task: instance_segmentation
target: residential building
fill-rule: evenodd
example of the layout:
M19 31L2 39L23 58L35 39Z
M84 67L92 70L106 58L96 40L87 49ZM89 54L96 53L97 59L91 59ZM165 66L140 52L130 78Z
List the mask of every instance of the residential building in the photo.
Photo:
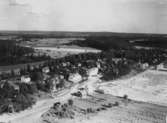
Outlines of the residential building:
M70 74L68 79L70 82L77 83L81 81L82 81L82 76L78 73L73 73L75 74Z
M25 76L21 76L21 82L26 83L30 83L31 79L28 75L23 75Z
M49 67L44 67L42 70L43 73L49 73L50 71Z

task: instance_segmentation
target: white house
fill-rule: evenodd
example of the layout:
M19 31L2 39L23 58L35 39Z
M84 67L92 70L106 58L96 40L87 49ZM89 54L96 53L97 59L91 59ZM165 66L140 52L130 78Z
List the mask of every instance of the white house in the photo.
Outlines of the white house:
M82 66L81 63L78 63L78 67L81 67Z
M141 66L142 69L146 69L150 66L149 65L148 63L145 63L141 64Z
M82 76L78 73L74 73L76 74L70 74L69 78L67 79L70 81L76 83L80 82L82 80Z
M44 67L42 70L43 73L49 73L50 71L49 67Z
M62 65L64 67L68 66L66 65L68 64L63 62Z
M57 91L56 85L56 81L54 80L50 80L52 83L52 89L51 90L53 94L56 90Z
M31 80L31 78L27 75L23 76L21 76L21 82L25 83L29 83Z
M94 76L98 74L99 69L96 67L92 68L87 71L88 76Z
M167 71L167 68L165 64L161 63L162 64L157 65L157 70Z
M96 62L97 68L99 68L100 70L101 66L99 62L98 62Z
M64 75L59 75L60 80L61 79L64 79Z

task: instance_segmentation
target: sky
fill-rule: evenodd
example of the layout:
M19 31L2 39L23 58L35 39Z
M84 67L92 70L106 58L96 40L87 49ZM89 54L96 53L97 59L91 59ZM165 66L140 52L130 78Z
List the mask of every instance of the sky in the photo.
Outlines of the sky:
M167 33L167 0L0 0L0 30L36 30L41 31L39 30L48 31L93 31L122 32L145 33Z

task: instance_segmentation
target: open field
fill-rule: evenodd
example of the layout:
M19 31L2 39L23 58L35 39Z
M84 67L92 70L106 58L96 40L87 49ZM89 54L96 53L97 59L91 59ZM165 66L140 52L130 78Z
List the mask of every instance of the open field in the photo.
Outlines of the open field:
M63 45L58 47L57 46L55 47L51 46L50 48L50 46L38 47L34 47L34 48L38 54L38 52L40 53L44 53L50 56L52 57L50 58L58 58L63 57L69 55L83 53L89 53L87 52L97 53L101 51L93 48L84 47L74 46Z
M49 46L54 47L67 44L76 40L81 41L86 40L83 38L40 38L42 39L38 38L40 39L36 38L32 38L26 41L21 42L20 45L24 46L39 47L51 47Z
M148 70L144 72L137 75L136 76L125 79L116 80L111 82L107 82L100 85L99 88L104 90L106 93L111 94L117 96L122 96L126 94L131 99L141 101L154 103L156 104L167 105L167 83L167 72L163 71L160 71Z

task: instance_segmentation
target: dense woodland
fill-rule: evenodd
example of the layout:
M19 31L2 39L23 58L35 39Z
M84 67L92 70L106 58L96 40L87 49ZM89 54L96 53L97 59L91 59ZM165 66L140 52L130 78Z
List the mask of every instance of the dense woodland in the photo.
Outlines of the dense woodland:
M70 45L72 44L77 45L83 47L90 47L106 51L106 50L115 49L125 49L125 50L129 49L133 50L135 45L136 46L151 47L166 49L167 47L167 37L163 36L131 36L126 35L124 36L108 36L102 37L104 36L98 37L86 37L84 41L74 41L68 44Z
M165 37L157 37L155 38L147 38L142 41L137 41L133 43L134 45L143 46L150 47L161 48L166 49L167 47L167 38Z
M71 44L78 45L82 47L90 47L106 51L112 49L131 49L132 47L132 46L128 41L127 39L123 39L119 37L89 37L84 39L87 39L83 41L75 41L69 44L69 45Z

